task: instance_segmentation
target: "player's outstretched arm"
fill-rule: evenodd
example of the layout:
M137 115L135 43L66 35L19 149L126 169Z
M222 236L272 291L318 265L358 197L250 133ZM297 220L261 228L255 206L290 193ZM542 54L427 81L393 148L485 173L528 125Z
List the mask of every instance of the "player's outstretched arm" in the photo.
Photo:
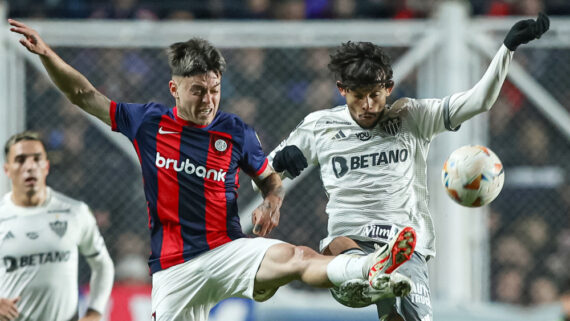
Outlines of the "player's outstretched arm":
M536 20L531 19L519 21L513 25L504 40L503 44L491 62L485 73L479 82L470 90L452 95L449 99L449 109L450 123L451 127L455 128L463 122L480 113L490 110L499 95L502 86L507 75L508 69L513 56L513 51L520 45L541 37L549 28L550 23L548 18L545 14L540 13Z
M282 184L281 179L278 174L268 165L264 172L258 177L252 178L261 191L264 199L263 203L254 210L252 214L253 233L259 236L265 236L270 233L272 229L278 225L280 217L280 209L285 193Z
M109 113L110 99L99 92L95 88L82 74L68 64L60 57L46 44L35 30L16 20L8 19L8 21L11 26L10 31L24 36L19 42L29 51L39 56L51 79L56 85L67 97L71 102L91 114L100 119L107 124L111 125Z

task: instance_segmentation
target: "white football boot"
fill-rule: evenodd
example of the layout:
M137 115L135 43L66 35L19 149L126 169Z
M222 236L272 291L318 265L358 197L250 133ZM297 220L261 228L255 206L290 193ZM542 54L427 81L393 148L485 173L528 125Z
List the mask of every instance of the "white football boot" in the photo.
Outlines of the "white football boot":
M389 298L405 296L409 294L413 285L411 279L397 272L389 274L383 274L379 279L383 289L376 289L371 286L368 280L360 279L356 279L345 281L339 286L330 289L333 298L340 303L346 306L354 308L361 308L375 303L380 300Z

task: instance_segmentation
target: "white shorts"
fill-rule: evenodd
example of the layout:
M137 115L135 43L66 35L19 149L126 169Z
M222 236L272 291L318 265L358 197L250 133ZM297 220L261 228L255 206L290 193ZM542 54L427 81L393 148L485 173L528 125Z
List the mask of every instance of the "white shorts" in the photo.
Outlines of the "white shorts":
M254 281L259 267L269 247L283 242L279 240L257 237L259 238L241 238L227 243L188 261L154 273L152 277L152 301L153 321L194 321L207 320L210 310L220 301L230 297L253 298Z

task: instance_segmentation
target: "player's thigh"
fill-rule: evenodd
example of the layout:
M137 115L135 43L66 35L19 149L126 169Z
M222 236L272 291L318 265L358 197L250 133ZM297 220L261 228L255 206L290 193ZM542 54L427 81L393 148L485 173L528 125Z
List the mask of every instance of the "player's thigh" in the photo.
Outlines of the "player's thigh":
M256 289L256 280L257 276L268 256L273 248L283 246L287 244L282 241L268 238L256 237L258 238L244 238L233 241L224 251L225 253L220 252L216 253L215 258L211 265L217 267L211 273L210 280L215 283L220 292L219 295L225 298L231 297L254 298L254 289Z
M409 261L396 270L398 272L408 276L412 279L413 283L412 289L409 295L401 298L399 306L399 313L408 321L418 321L433 320L433 314L431 304L431 298L429 284L429 280L427 263L424 256L416 252Z
M295 246L287 243L280 243L272 246L267 250L256 274L255 282L256 288L273 287L282 285L286 283L287 279L291 278L291 261L295 255L296 250Z
M256 289L269 288L278 287L300 277L303 272L314 260L310 260L318 257L325 261L333 258L320 256L317 252L305 246L297 246L285 243L272 246L268 249L264 258L257 272L255 284Z
M153 274L152 305L157 320L162 320L161 314L167 315L175 319L181 316L189 320L202 320L204 315L207 316L211 308L220 301L229 297L253 298L255 276L268 248L283 241L261 238L250 239L242 238L225 244L188 261Z
M193 315L189 314L188 307L198 307L204 310L209 310L215 305L215 301L211 300L208 292L207 281L202 267L198 266L199 261L191 260L164 270L154 273L152 277L152 289L151 300L153 316L153 321L189 320L193 321L206 320L197 315Z

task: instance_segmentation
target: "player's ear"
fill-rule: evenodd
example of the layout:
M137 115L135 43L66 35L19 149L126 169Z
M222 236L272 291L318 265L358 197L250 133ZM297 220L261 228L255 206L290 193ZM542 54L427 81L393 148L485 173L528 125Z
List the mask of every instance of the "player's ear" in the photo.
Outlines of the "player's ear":
M337 81L336 84L340 94L344 97L345 97L347 93L347 89L344 86L340 81Z
M172 96L176 99L178 99L178 88L176 82L174 80L170 80L169 83L169 89Z
M391 93L394 87L394 82L391 80L390 80L386 82L385 87L387 94L386 96L390 96Z

